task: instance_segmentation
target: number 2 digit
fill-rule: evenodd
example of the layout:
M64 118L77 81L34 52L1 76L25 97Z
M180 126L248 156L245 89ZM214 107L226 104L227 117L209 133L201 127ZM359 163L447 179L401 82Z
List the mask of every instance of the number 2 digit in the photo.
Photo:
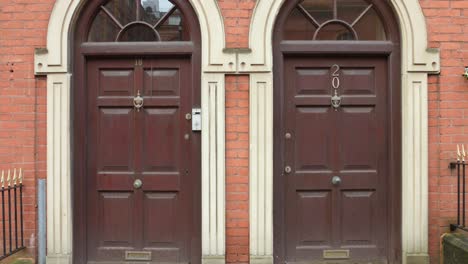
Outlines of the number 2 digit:
M334 77L339 77L339 73L338 73L340 69L340 68L339 66L335 64L335 65L332 66L332 69L335 68L335 70L332 75Z

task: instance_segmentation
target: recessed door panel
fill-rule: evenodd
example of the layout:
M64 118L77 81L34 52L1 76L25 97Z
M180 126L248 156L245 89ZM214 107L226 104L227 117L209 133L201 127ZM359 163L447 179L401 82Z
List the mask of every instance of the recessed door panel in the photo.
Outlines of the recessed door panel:
M132 68L127 69L123 68L110 68L106 69L104 68L100 70L99 83L100 96L132 96L134 88L134 69Z
M296 121L294 146L295 152L295 168L298 173L308 173L323 171L329 171L331 168L331 158L330 145L334 139L330 130L332 122L329 118L329 113L331 109L323 107L296 107ZM321 126L315 126L318 122Z
M376 95L375 78L375 73L373 68L360 68L356 67L354 68L345 68L341 69L340 78L342 85L343 91L341 92L345 95Z
M180 169L181 142L182 138L180 138L181 133L181 129L179 121L180 111L178 108L150 108L143 111L144 118L143 127L144 138L143 151L143 165L145 173L179 173Z
M179 69L171 69L151 68L145 68L144 75L144 86L146 95L157 96L178 96L180 92L179 73Z
M340 165L341 169L349 171L350 170L376 170L377 168L379 156L379 141L381 141L381 136L377 127L377 120L375 109L372 107L348 107L344 106L338 115L340 124L343 128L338 130L338 138L341 138L339 147Z
M131 247L133 243L133 225L135 220L134 215L135 216L133 209L134 198L133 193L127 192L101 192L99 202L99 222L100 238L102 239L100 242L100 247L112 248Z
M145 193L144 210L145 232L145 247L162 248L172 248L177 247L177 202L178 204L177 193L171 192L166 193L156 192Z
M343 244L350 247L364 245L371 245L375 243L374 238L374 233L373 229L379 228L378 223L374 222L377 217L378 210L376 210L376 195L374 190L359 191L343 191L341 197L342 209L340 223L342 231L341 238Z
M332 225L331 221L332 211L332 201L330 192L298 192L297 197L298 212L301 213L297 219L297 233L301 246L308 246L317 247L330 245ZM325 217L316 217L317 215L323 216Z
M104 172L128 172L133 170L134 166L133 160L134 158L134 139L135 138L133 109L129 108L101 108L99 112L98 134L99 140L98 146L99 154L98 158L99 162L99 171Z
M305 95L327 95L328 93L327 85L329 78L328 73L328 69L324 68L296 68L296 87L298 96Z

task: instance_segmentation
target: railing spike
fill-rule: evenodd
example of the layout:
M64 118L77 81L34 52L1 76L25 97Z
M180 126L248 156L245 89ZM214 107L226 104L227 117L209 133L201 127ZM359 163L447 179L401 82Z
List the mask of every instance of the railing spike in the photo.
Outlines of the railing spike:
M8 187L12 186L11 185L11 179L10 175L11 173L10 169L8 170L7 181Z
M4 187L4 170L2 170L2 173L0 181L3 189Z
M14 168L13 179L13 184L15 187L17 183L17 179L16 168Z
M464 144L462 144L462 160L464 163L466 156L466 154Z
M19 173L19 183L22 184L23 179L23 175L22 168L20 168Z
M460 161L461 159L461 155L460 148L459 144L457 144L457 161Z

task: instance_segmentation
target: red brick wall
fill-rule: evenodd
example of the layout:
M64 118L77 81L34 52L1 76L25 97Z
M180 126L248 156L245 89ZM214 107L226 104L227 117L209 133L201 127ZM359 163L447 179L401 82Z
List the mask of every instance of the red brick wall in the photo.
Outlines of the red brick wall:
M425 15L428 28L429 43L430 47L441 48L441 75L429 77L429 190L430 194L429 201L429 231L431 263L439 263L440 245L440 236L449 230L448 225L456 220L456 178L454 173L448 169L449 162L455 159L456 144L464 144L468 147L468 81L461 76L465 67L468 63L468 20L468 1L449 1L419 0Z
M249 202L248 198L249 192L248 180L249 172L249 81L248 76L226 76L226 179L227 183L226 190L226 259L228 263L248 263L249 259ZM219 6L223 15L226 35L226 48L248 48L248 41L249 29L252 12L256 2L255 0L218 0Z
M256 2L255 0L218 0L218 3L224 18L224 22L226 37L226 44L227 48L248 48L248 39L249 29L252 12Z
M32 235L36 236L36 192L37 178L46 178L46 78L35 78L33 67L34 47L46 47L46 33L50 12L53 6L53 0L43 0L39 1L29 0L0 0L0 170L6 170L12 168L23 168L25 172L24 215L25 245L35 247L36 243L35 239L30 239Z
M228 263L248 263L249 259L249 188L248 184L249 170L249 82L248 76L227 76L226 79L226 211L226 258Z
M35 47L45 47L47 23L54 0L0 0L0 170L21 166L25 171L25 212L26 241L29 245L29 237L36 231L36 193L35 188L37 178L46 178L46 91L44 78L35 78L33 74L33 56ZM454 200L456 196L456 179L451 171L447 169L448 163L455 158L454 153L457 144L464 143L468 145L468 81L459 76L468 62L468 30L465 25L468 24L468 2L461 0L420 0L428 25L430 46L440 48L442 70L440 76L430 76L429 81L429 144L430 238L430 251L432 263L439 263L439 236L448 230L448 224L455 219L456 211ZM248 263L248 170L249 166L248 109L248 76L233 76L226 76L226 164L227 184L226 188L227 259L229 263ZM256 0L217 0L224 16L227 48L247 48L250 19Z

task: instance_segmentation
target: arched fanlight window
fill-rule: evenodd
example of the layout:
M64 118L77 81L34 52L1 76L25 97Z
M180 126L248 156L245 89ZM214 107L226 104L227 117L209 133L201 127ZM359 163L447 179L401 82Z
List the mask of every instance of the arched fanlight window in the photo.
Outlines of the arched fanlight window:
M190 34L185 33L184 21L183 16L178 7L168 0L110 0L105 4L100 6L100 9L91 25L88 35L88 42L124 42L147 41L185 41L190 40Z
M385 29L382 22L373 5L367 1L363 0L303 0L297 4L290 14L286 21L283 34L285 40L387 40Z

